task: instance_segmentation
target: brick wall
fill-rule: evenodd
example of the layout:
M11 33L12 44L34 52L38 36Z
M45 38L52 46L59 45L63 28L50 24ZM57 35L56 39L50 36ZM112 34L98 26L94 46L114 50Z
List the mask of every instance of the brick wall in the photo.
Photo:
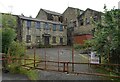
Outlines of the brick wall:
M78 35L74 36L74 43L77 44L84 44L85 40L91 39L93 36L89 34L86 34L82 35Z

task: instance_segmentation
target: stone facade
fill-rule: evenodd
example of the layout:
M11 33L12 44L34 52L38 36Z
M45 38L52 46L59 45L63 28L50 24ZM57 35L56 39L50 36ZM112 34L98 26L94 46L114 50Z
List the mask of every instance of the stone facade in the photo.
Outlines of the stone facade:
M74 32L73 34L74 28L75 27L79 26L78 25L78 22L77 17L81 15L84 11L77 8L69 7L64 11L63 16L63 22L66 26L67 24L67 43L68 45L72 45L73 43L73 36Z
M84 37L88 36L93 33L92 32L94 29L94 27L91 21L92 17L93 19L93 20L97 21L101 20L101 12L100 12L90 9L89 8L84 11L77 8L68 7L63 13L63 14L58 13L53 11L51 11L44 9L40 9L36 18L28 17L23 16L25 15L14 15L16 16L17 24L16 33L17 31L17 39L21 42L25 42L27 46L32 46L34 44L38 45L39 43L45 45L71 45L76 42L75 41L84 43L83 42L78 40L84 40ZM81 36L83 37L78 37Z
M44 20L57 22L61 22L62 23L63 22L63 18L62 14L56 12L43 9L40 9L40 10L37 16L35 17L38 19Z
M100 21L101 21L101 17L102 13L88 8L89 9L86 9L80 16L79 15L77 19L78 21L78 26L74 28L74 38L75 42L73 43L78 43L78 40L76 39L81 38L83 38L84 39L78 39L81 40L80 42L79 40L80 44L83 44L85 40L87 40L91 38L95 27L92 21L97 21L95 22ZM89 36L89 37L85 37L87 36ZM84 38L82 37L84 37L86 38Z
M62 23L58 22L49 21L37 19L35 18L30 18L22 16L19 16L20 23L21 22L22 22L20 26L22 26L22 32L21 34L22 40L24 43L25 41L27 46L31 46L33 44L38 44L40 43L44 45L64 45L68 44L66 42L67 38L66 33L66 28Z
M78 25L75 29L74 27L74 33L77 34L91 34L94 27L93 23L92 22L93 20L96 21L96 22L101 20L101 17L102 13L88 8L88 9L85 10L84 13L79 16L78 17L77 21L78 19Z

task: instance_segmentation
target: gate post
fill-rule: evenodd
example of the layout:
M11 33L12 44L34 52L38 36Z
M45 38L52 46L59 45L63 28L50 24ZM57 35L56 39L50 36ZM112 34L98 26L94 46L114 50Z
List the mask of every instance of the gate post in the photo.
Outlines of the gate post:
M34 68L35 66L35 58L36 52L35 54L36 51L35 46L34 44Z
M46 46L44 50L45 50L45 70L46 68Z
M63 72L65 72L65 62L62 64L64 65L63 68Z
M58 48L58 72L59 70L59 46Z
M72 46L72 72L74 72L74 48Z
M69 73L69 69L68 62L67 63L67 73Z

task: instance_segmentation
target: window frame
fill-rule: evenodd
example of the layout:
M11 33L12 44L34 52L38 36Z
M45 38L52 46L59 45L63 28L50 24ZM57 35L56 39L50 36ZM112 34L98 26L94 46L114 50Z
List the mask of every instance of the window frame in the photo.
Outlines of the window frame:
M63 25L60 25L59 30L59 31L63 31ZM62 28L62 29L61 30L61 28Z
M40 29L41 27L41 23L37 21L36 23L35 21L35 25L36 29Z
M27 28L30 28L31 26L31 20L27 20Z
M53 31L56 31L58 29L56 27L58 26L55 24L53 24Z

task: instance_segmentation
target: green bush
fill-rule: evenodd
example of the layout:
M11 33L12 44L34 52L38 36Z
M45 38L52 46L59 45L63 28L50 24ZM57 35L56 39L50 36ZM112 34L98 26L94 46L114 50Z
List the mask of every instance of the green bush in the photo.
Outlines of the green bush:
M76 44L74 44L74 49L77 49L75 50L80 49L84 49L86 47L84 45Z
M9 67L7 67L10 73L19 73L20 71L19 67L21 67L16 63L12 63L7 66Z
M15 30L10 28L3 28L0 32L3 32L1 33L0 34L2 34L2 52L7 54L8 48L9 48L11 44L14 40L16 36Z
M21 43L17 41L15 42L14 40L10 46L10 55L13 56L17 57L21 57L25 55L25 47L24 43Z
M38 79L38 75L36 70L32 70L32 69L28 71L27 71L26 75L28 76L30 80L37 80Z
M9 69L10 73L17 74L17 73L26 75L26 77L27 75L29 79L32 80L37 80L38 78L37 79L38 76L37 71L32 69L28 70L25 68L21 67L17 64L15 63L11 63L13 64L8 65L8 71Z
M49 48L51 48L53 46L49 44L50 45L44 45L40 43L36 46L39 48L46 48L44 47Z

